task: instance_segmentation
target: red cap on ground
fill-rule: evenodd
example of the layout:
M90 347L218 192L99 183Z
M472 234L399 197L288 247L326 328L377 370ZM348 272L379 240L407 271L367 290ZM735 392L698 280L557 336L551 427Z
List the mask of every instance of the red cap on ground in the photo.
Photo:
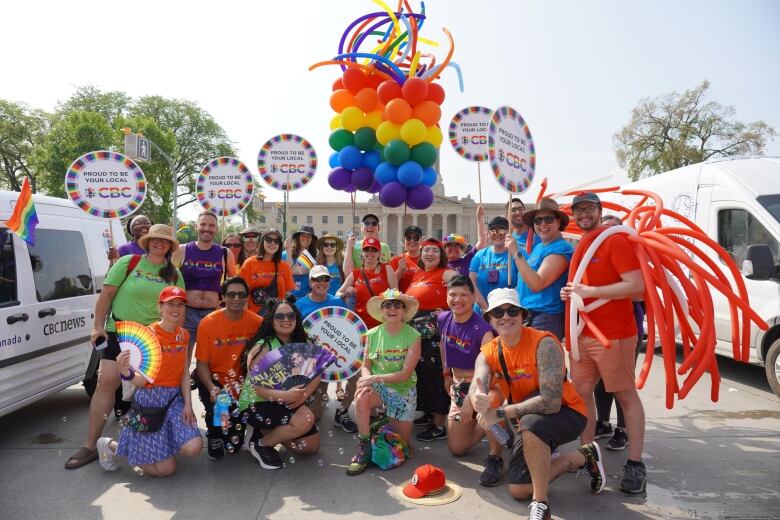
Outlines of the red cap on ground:
M403 490L404 495L410 498L418 499L430 494L435 494L443 489L446 485L446 481L445 474L443 470L430 464L426 464L416 469L410 482Z

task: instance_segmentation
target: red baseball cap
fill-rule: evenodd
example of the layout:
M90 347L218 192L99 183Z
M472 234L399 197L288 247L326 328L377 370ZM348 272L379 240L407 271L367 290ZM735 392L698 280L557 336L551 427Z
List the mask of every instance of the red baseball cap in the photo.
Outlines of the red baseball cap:
M374 248L379 251L381 251L381 243L378 239L373 237L364 238L361 249L364 250L368 248Z
M403 494L409 498L418 499L428 495L436 494L442 491L446 486L446 481L445 474L443 470L430 464L425 464L416 469L410 482L403 490Z
M158 303L167 302L176 299L182 299L186 304L186 291L176 286L169 286L164 289L161 292L158 299Z

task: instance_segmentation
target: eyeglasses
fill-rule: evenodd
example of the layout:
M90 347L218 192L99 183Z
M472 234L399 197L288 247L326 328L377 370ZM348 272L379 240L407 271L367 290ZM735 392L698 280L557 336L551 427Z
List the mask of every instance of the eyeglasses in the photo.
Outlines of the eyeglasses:
M281 239L274 238L270 237L265 237L264 236L263 241L268 244L276 244L281 245L282 242Z
M418 241L422 238L418 235L406 235L405 238L408 241Z
M243 247L241 243L228 243L224 245L230 248L239 248Z
M537 225L541 225L542 223L549 224L553 223L559 217L553 216L544 216L540 217L534 217L533 222Z
M491 234L499 235L506 234L507 232L507 230L503 228L492 228L494 229L490 229L489 232Z
M246 234L248 235L243 235L244 240L258 240L259 236L260 235L254 234Z
M511 306L508 308L499 307L491 310L490 313L491 317L495 319L502 319L505 313L510 317L516 317L520 315L522 310L521 307Z
M296 320L296 314L295 312L291 312L285 313L279 312L274 314L274 319L277 321L292 321Z
M325 248L333 248L337 247L337 244L334 242L323 242L322 247Z
M379 225L379 222L375 220L367 220L363 222L364 226L369 227L374 227Z
M523 207L512 207L511 209L511 213L522 212L524 212L525 208Z
M586 213L591 214L591 213L595 213L597 209L597 205L590 205L586 206L579 206L575 208L572 208L572 210L573 214L577 215L581 215Z
M405 308L405 304L401 301L397 300L388 300L390 301L386 301L382 302L381 307L383 309L398 309Z
M224 294L225 298L228 299L243 299L247 298L247 292L241 291L229 291L225 293Z
M312 278L311 281L315 282L326 283L330 283L328 282L332 279L328 276L327 276L323 275L325 276L315 277L317 278Z

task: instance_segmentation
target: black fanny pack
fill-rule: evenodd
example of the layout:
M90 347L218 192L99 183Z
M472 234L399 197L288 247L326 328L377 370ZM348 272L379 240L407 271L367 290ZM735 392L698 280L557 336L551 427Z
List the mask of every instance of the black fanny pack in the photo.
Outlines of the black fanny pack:
M471 382L463 382L461 383L455 384L452 386L453 398L455 403L458 407L462 407L469 392Z
M134 396L130 409L126 413L127 421L125 425L138 432L147 433L152 433L158 431L163 425L168 409L179 394L175 394L169 401L165 407L154 407L142 406L138 404Z

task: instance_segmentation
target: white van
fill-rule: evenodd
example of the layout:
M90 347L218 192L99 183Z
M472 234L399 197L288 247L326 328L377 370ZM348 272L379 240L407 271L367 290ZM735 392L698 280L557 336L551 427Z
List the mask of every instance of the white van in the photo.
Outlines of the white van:
M118 245L126 242L120 221L100 219L87 215L69 200L37 195L33 198L39 221L35 235L35 247L30 247L2 224L11 216L19 192L0 191L0 417L83 380L89 394L95 389L98 355L88 342L94 319L95 302L108 268L109 224Z
M751 331L751 363L765 366L768 381L774 392L780 397L780 158L759 158L715 161L692 165L625 185L622 189L644 189L660 194L666 207L692 220L727 251L741 269L752 308L769 324L769 330L763 331L753 324ZM726 298L713 291L715 309L717 345L716 353L733 358L730 314ZM605 195L605 199L628 205L638 202L638 197L628 198L616 195ZM710 254L713 259L720 263L715 253L698 240L694 244ZM662 225L669 228L678 224L675 219L665 218Z

